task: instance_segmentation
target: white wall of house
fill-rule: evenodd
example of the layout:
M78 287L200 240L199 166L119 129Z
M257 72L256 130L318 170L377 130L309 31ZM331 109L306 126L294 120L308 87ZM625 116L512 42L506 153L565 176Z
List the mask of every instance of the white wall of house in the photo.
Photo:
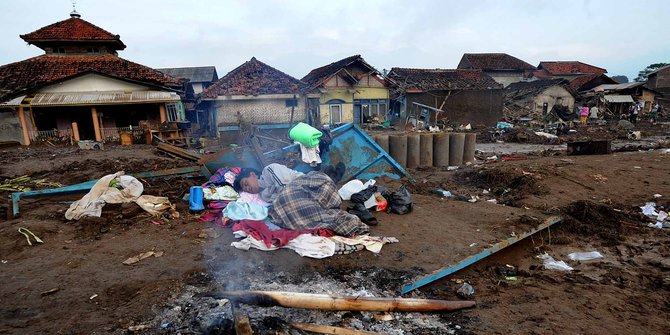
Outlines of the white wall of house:
M221 125L237 125L241 119L243 123L266 124L278 124L289 123L291 118L291 107L286 107L286 99L292 99L292 95L287 97L281 96L271 96L267 97L263 96L233 96L229 99L216 101L217 122ZM293 121L304 121L306 117L305 97L298 95L297 100L298 104L295 108L294 112Z
M121 92L132 91L142 91L149 90L149 88L145 86L131 83L124 81L95 74L88 74L49 86L43 88L38 91L40 93L88 92L111 91Z
M575 102L575 100L571 93L562 86L555 85L550 87L545 90L535 98L534 102L533 111L540 112L542 111L544 102L548 104L548 112L552 109L555 104L559 104L563 106L566 106L571 109Z
M0 141L17 141L24 144L21 124L16 110L8 109L0 109Z
M501 84L506 87L512 83L526 81L530 81L524 77L522 71L486 71L485 73L493 78L497 82Z

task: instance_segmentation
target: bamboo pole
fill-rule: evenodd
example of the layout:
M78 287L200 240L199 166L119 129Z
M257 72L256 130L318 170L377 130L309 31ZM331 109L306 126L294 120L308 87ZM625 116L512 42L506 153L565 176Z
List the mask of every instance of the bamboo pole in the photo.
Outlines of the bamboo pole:
M297 308L319 310L344 311L396 312L436 312L451 311L473 307L477 304L473 301L453 301L424 299L402 298L349 297L335 297L331 295L276 291L226 291L222 292L213 292L200 294L200 296L209 296L219 299L226 298L233 302L241 303L266 307L278 306L290 308Z
M315 324L303 323L292 323L291 326L298 329L313 332L322 334L343 335L384 335L376 332L363 331L345 328L341 327L320 325Z

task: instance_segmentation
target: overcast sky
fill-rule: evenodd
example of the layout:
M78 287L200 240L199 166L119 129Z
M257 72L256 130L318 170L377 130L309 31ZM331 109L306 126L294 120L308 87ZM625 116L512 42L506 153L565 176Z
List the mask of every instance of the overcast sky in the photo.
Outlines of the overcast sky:
M301 1L135 0L78 0L76 7L84 19L120 36L127 48L118 54L123 58L156 68L215 65L220 76L253 57L300 79L312 69L358 53L379 70L395 67L436 68L455 68L464 52L505 52L536 66L540 61L577 60L608 69L609 75L626 75L632 80L641 69L652 63L670 62L670 0L623 1L619 0L561 0L454 1L448 0L424 1L366 0L362 1L326 0ZM72 5L69 0L0 0L0 65L43 54L39 48L27 45L18 35L28 33L52 23L69 18Z

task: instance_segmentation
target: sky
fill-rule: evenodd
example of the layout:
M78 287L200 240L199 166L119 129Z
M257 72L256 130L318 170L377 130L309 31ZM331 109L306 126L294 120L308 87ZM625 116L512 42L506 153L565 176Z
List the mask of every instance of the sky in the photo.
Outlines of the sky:
M215 65L220 77L253 57L297 78L305 76L310 70L358 53L380 71L394 67L419 68L456 68L463 53L504 52L537 66L540 61L579 61L607 69L609 75L627 75L632 81L640 70L653 63L670 62L670 0L623 1L619 0L498 0L459 1L445 0L363 0L359 1L333 0L292 1L284 0L247 1L237 0L76 0L76 9L84 19L121 37L127 48L119 52L120 57L155 68ZM39 48L28 45L17 36L68 18L72 8L71 0L0 0L0 64L6 64L43 54Z

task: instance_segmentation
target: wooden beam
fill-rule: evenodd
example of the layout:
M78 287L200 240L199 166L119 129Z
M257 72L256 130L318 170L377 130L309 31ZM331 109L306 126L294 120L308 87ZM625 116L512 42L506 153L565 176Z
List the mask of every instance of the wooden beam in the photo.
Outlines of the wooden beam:
M22 133L23 137L24 145L29 145L30 143L30 138L28 130L28 128L23 107L19 107L18 110L18 114L22 129Z
M95 107L92 107L91 110L92 117L94 129L95 137L96 141L101 142L102 140L102 135L100 127L100 122L97 111Z
M291 326L298 329L313 332L322 334L343 335L384 335L381 333L373 332L357 330L347 328L332 326L319 325L315 324L303 323L292 323Z
M166 110L165 104L163 103L161 104L159 104L159 106L160 122L163 123L167 121L168 120Z

